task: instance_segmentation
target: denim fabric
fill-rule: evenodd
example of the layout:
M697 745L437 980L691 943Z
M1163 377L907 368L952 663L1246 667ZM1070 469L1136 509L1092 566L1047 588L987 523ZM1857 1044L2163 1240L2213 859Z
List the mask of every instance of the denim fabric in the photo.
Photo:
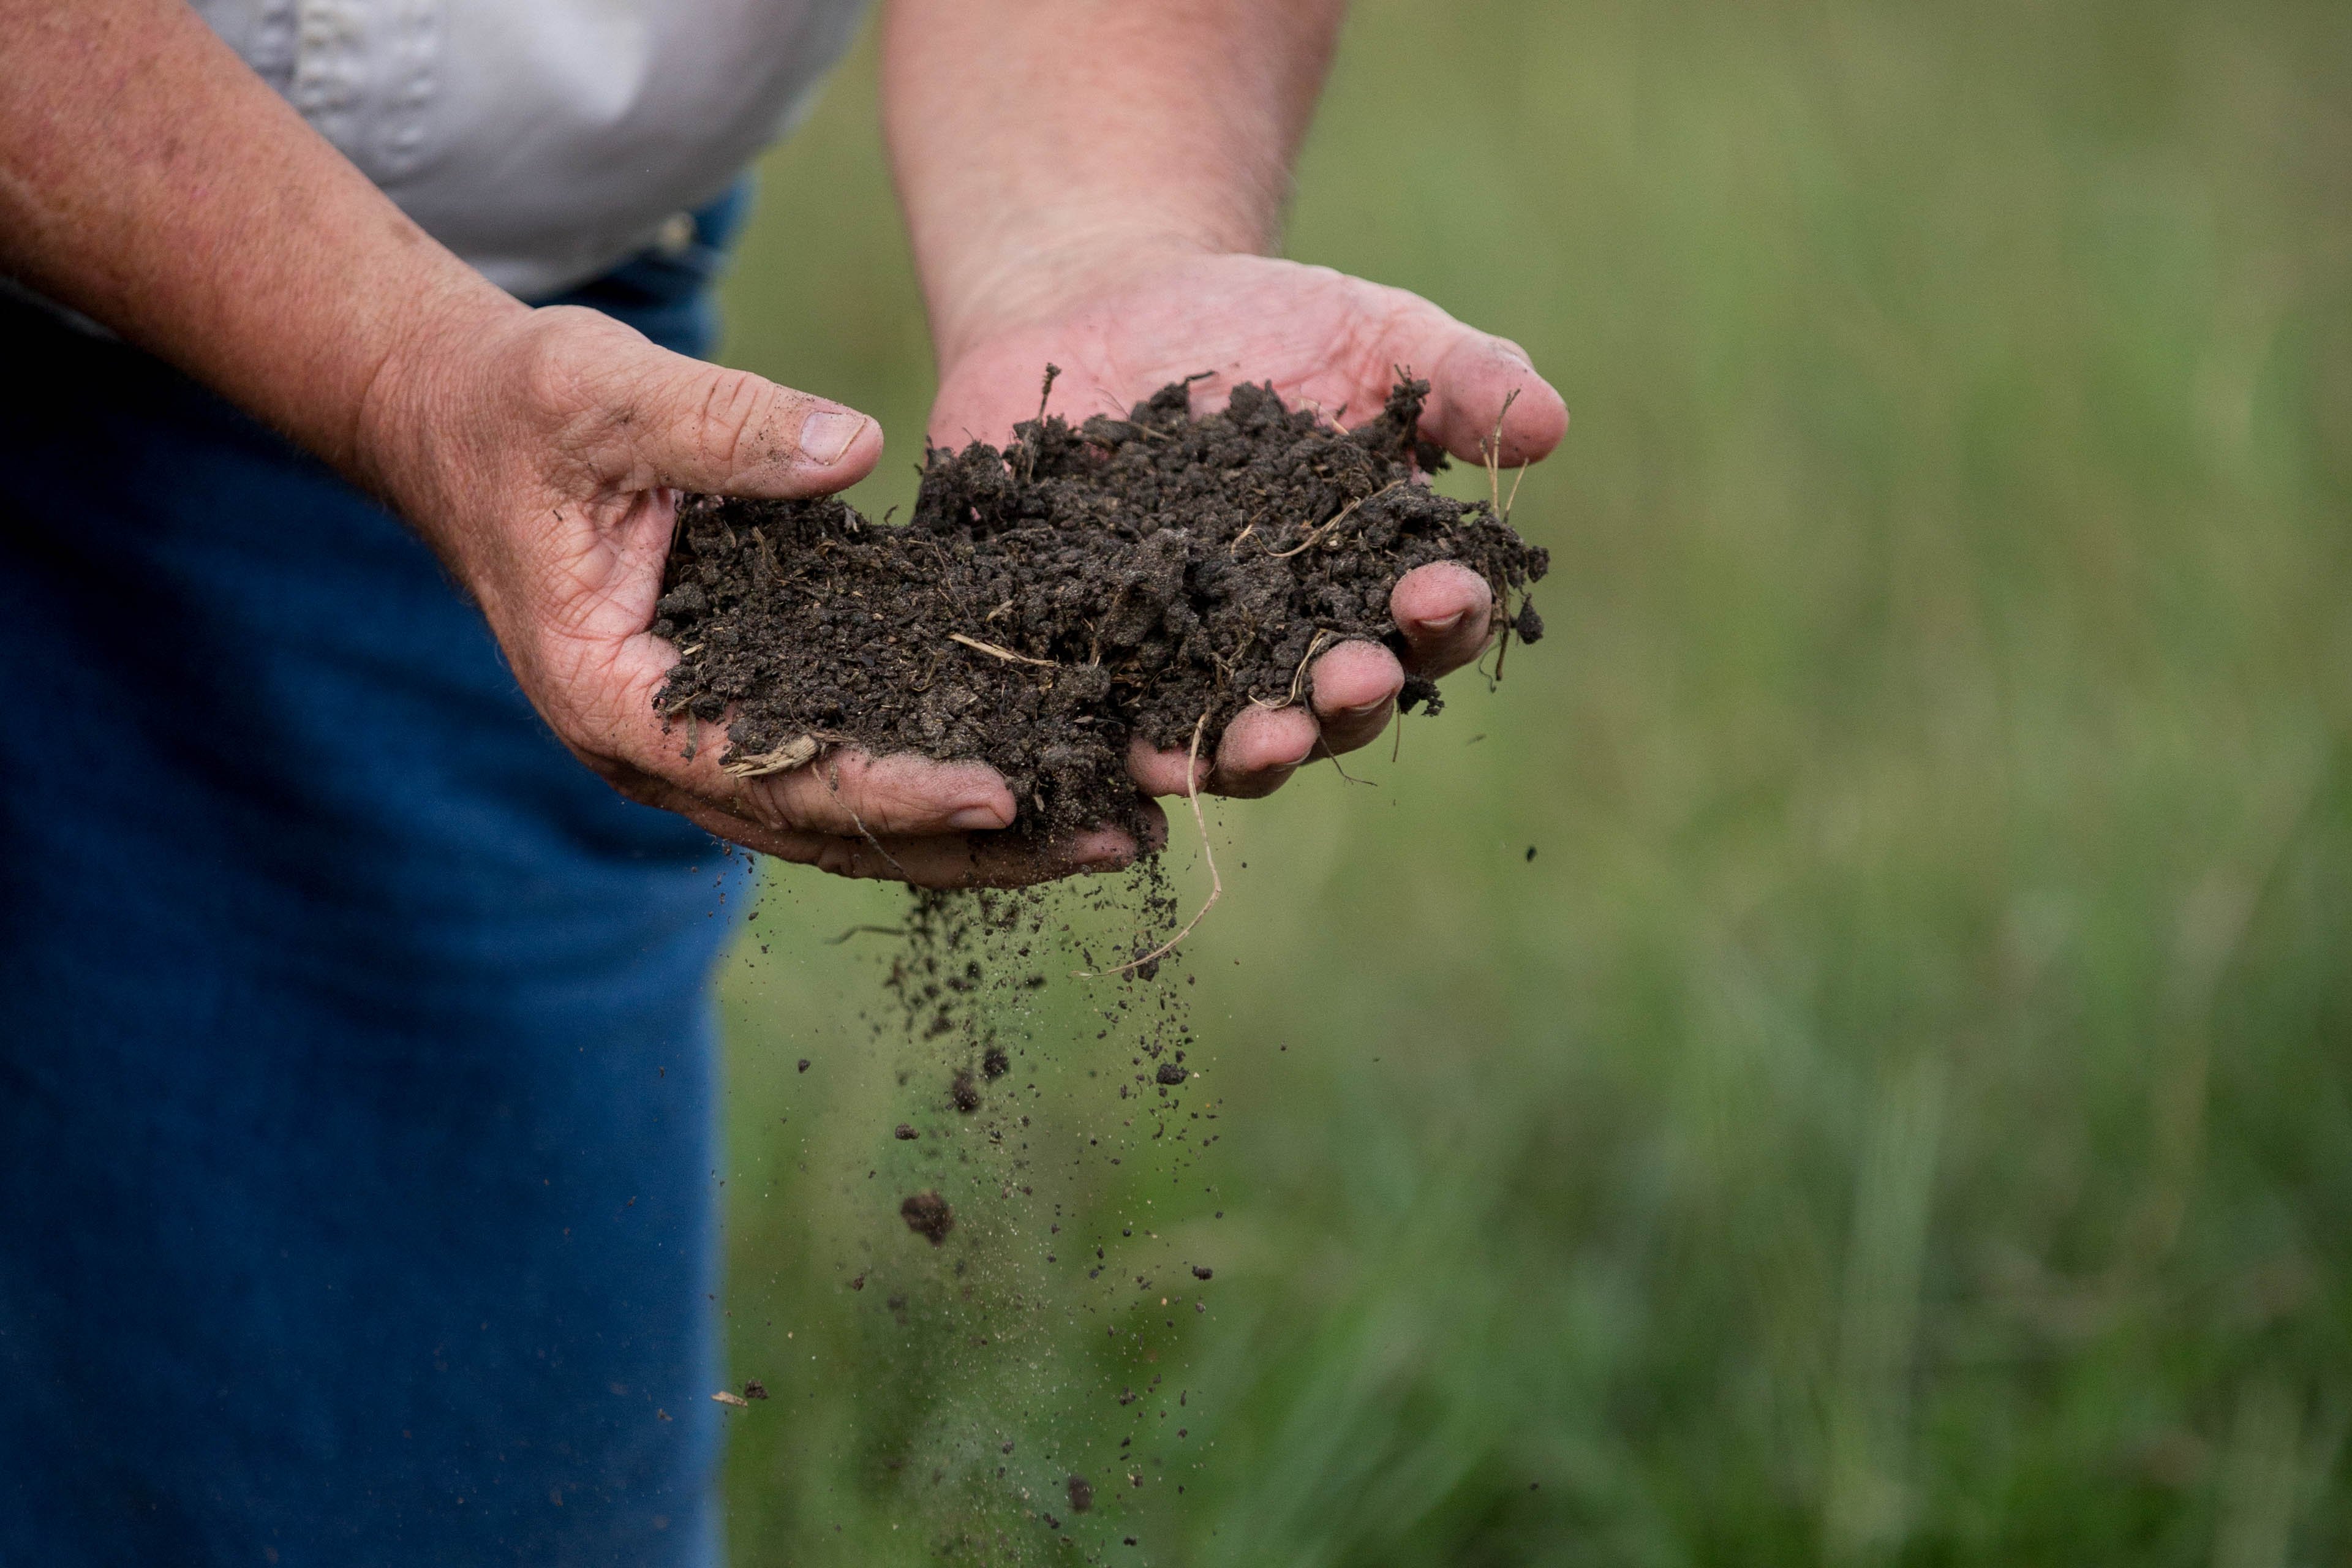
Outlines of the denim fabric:
M0 300L0 363L23 397L0 428L0 656L13 695L0 734L0 1565L710 1564L717 1557L715 1035L708 977L741 892L740 866L682 820L622 801L563 752L520 695L480 620L413 534L339 478L155 360L18 301ZM634 262L573 295L688 353L709 343L709 286L741 193L704 216L694 246Z
M719 198L691 216L691 228L681 243L658 247L632 258L596 279L537 303L588 306L627 321L657 342L697 355L706 354L718 337L719 324L713 289L748 214L754 184L748 175Z

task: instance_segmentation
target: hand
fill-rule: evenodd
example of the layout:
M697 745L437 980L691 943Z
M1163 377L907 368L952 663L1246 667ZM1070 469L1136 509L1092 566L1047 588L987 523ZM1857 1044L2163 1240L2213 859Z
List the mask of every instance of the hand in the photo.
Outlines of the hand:
M1432 383L1421 431L1461 460L1481 462L1489 445L1506 468L1538 459L1558 445L1569 418L1563 403L1515 343L1472 330L1419 297L1314 267L1252 255L1178 251L1138 260L1032 264L1000 291L1004 297L947 342L946 368L929 426L933 443L957 447L974 437L1003 445L1016 422L1034 416L1037 376L1049 361L1062 367L1051 405L1075 424L1097 412L1118 416L1163 384L1205 370L1214 374L1195 385L1196 406L1217 407L1238 381L1272 382L1284 400L1363 420L1378 413L1401 365ZM1187 753L1134 745L1129 770L1149 794L1183 795L1190 784L1237 797L1266 795L1310 757L1348 752L1374 739L1390 721L1406 668L1383 644L1350 640L1318 657L1311 671L1311 709L1247 710L1228 725L1197 781L1188 779ZM1405 574L1391 592L1391 608L1414 672L1433 678L1475 659L1490 636L1493 608L1487 582L1465 567L1439 562ZM1073 273L1101 279L1082 289L1067 287Z
M760 851L849 876L902 878L921 885L1013 884L1127 861L1136 847L1121 834L1095 834L1041 851L970 836L1010 824L1016 806L1001 776L983 765L841 752L791 773L745 780L721 771L719 737L663 727L652 700L678 655L649 634L680 489L779 499L831 493L866 474L882 450L876 423L841 405L656 348L635 331L589 310L527 310L504 304L446 313L390 357L362 404L358 466L425 535L479 603L525 693L572 752L630 798L677 812L715 835Z

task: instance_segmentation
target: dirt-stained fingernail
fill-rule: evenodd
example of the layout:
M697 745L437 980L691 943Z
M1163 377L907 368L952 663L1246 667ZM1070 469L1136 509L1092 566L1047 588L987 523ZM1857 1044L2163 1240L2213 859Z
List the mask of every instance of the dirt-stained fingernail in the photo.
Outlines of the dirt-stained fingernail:
M993 805L980 805L960 809L949 817L949 826L958 831L985 831L1000 829L1007 826L1007 816L1003 808Z
M1419 622L1419 635L1424 637L1436 637L1449 635L1460 626L1469 613L1466 608L1441 619L1426 620Z
M819 466L830 466L847 451L867 422L866 416L844 411L819 408L806 416L798 444L804 458Z
M1369 703L1336 710L1333 716L1349 720L1361 720L1372 718L1384 712L1391 700L1388 697L1383 697Z

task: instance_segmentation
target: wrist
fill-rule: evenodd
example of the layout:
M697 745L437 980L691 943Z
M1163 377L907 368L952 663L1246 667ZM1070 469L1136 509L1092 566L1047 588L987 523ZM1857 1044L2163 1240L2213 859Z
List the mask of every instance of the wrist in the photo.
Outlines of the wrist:
M375 351L374 362L361 385L350 422L349 453L340 466L364 488L384 499L423 532L433 532L436 452L464 444L478 432L475 419L449 415L480 364L533 315L530 308L469 273L426 292Z
M927 289L938 363L943 375L983 344L1048 321L1067 318L1093 301L1134 291L1155 277L1208 257L1257 252L1258 246L1213 226L1174 223L1138 214L1129 219L1075 221L968 251L951 267L929 268Z
M1263 252L1272 246L1289 188L1288 172L1339 28L1343 0L1290 0L1273 5L1230 0L1170 5L1091 0L1055 7L980 0L894 0L882 19L884 126L943 367L957 363L986 339L1065 312L1073 292L1102 299L1161 258Z

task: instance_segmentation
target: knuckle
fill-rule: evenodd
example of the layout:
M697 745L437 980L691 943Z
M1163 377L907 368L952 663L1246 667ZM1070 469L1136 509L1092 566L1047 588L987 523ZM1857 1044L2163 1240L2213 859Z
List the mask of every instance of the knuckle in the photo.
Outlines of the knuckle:
M552 318L535 321L533 329L517 339L514 375L519 394L531 408L565 419L595 400L590 388L596 378L591 367L595 355L587 352L583 336L602 335L570 319L567 312L549 312Z
M826 874L851 879L866 878L873 874L864 866L859 846L843 838L828 838L819 848L812 864Z
M782 439L785 395L772 384L747 373L710 367L696 373L701 385L696 397L695 439L706 457L730 470L756 465L793 450L791 442Z
M738 813L772 831L782 831L793 826L793 820L784 808L781 796L769 781L756 779L744 782L737 791L732 803Z
M1399 364L1419 346L1419 318L1428 308L1423 300L1403 290L1348 279L1342 281L1355 285L1346 308L1338 312L1328 351L1328 359L1360 386L1385 392ZM1407 364L1403 367L1425 375L1430 366Z
M642 343L629 330L593 311L563 306L541 310L518 341L510 371L512 397L549 436L557 460L555 473L569 480L600 486L623 476L628 465L628 439L640 416L635 389L639 360L628 350Z

